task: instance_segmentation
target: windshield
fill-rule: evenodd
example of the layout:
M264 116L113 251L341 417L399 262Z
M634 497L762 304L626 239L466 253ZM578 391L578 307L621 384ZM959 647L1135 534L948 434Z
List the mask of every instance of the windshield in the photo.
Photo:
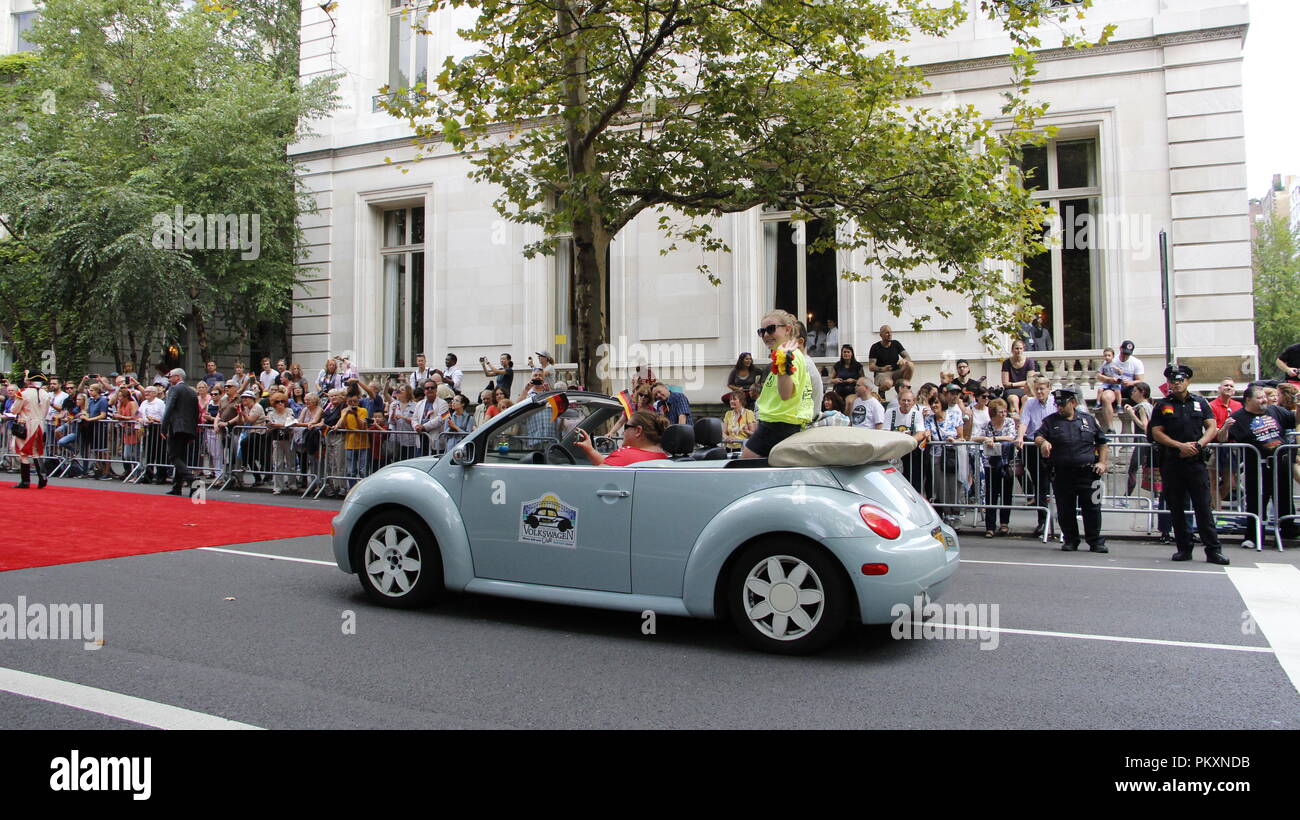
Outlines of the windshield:
M561 400L555 404L545 400L529 405L485 425L482 432L474 436L476 441L482 442L484 463L539 463L532 454L543 453L553 445L559 445L574 455L576 464L586 464L585 456L573 445L578 429L584 429L594 440L604 439L612 433L621 415L621 405L609 398L595 394L568 393L551 395ZM612 450L613 442L606 442Z

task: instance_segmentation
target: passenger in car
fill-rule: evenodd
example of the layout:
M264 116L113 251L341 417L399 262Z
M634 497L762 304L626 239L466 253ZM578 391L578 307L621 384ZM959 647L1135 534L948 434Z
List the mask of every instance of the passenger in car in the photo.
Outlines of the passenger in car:
M623 438L624 446L606 456L596 451L586 430L579 430L574 444L582 450L594 466L625 466L644 461L668 458L659 443L669 424L666 417L646 411L636 411L625 425Z

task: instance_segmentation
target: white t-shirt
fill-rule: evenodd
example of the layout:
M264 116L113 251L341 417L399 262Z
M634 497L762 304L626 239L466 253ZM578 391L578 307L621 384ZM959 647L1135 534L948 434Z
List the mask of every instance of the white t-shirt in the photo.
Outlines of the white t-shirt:
M914 406L910 412L905 414L896 408L888 411L886 415L885 429L912 434L919 432L925 429L924 421L919 407Z
M274 384L278 374L273 370L268 370L260 373L258 379L264 391L269 391Z
M151 400L146 400L140 403L138 411L138 415L140 419L145 420L161 421L165 410L165 402L156 398Z
M1126 361L1120 361L1118 358L1111 363L1115 372L1112 374L1122 379L1126 378L1134 381L1139 380L1144 373L1144 367L1140 359L1134 356L1130 355Z
M869 429L880 429L885 419L885 410L877 398L872 396L865 399L858 397L854 397L854 402L850 414L853 426L863 427Z

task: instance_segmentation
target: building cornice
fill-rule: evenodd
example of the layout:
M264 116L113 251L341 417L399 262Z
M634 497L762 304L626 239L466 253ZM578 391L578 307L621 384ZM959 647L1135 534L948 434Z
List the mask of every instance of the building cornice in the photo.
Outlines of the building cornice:
M1065 47L1035 52L1035 60L1042 62L1050 62L1153 49L1176 45L1246 37L1248 26L1241 24L1201 30L1172 33L1119 41L1084 49ZM415 147L420 148L441 143L445 140L440 136L424 139L407 136L397 138L289 154L296 162L307 162ZM1009 58L1005 55L935 63L916 64L927 76L949 74L1005 67L1009 65ZM489 127L489 135L510 133L519 130L519 123L499 123Z
M1246 37L1248 25L1242 24L1215 28L1150 36L1114 42L1083 49L1065 47L1034 52L1035 61L1048 62L1146 50L1184 44ZM927 75L937 75L1004 67L1009 65L1009 59L1005 54L990 57L960 60L948 62L917 64Z

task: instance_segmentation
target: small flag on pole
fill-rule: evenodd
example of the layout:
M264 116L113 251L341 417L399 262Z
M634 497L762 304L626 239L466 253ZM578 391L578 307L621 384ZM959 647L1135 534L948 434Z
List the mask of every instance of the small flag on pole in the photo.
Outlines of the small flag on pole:
M617 398L622 406L626 418L631 419L633 412L633 405L631 395L629 390L625 389L618 393Z
M552 409L551 421L555 421L569 406L569 401L564 395L560 394L551 397L547 399L547 403Z

